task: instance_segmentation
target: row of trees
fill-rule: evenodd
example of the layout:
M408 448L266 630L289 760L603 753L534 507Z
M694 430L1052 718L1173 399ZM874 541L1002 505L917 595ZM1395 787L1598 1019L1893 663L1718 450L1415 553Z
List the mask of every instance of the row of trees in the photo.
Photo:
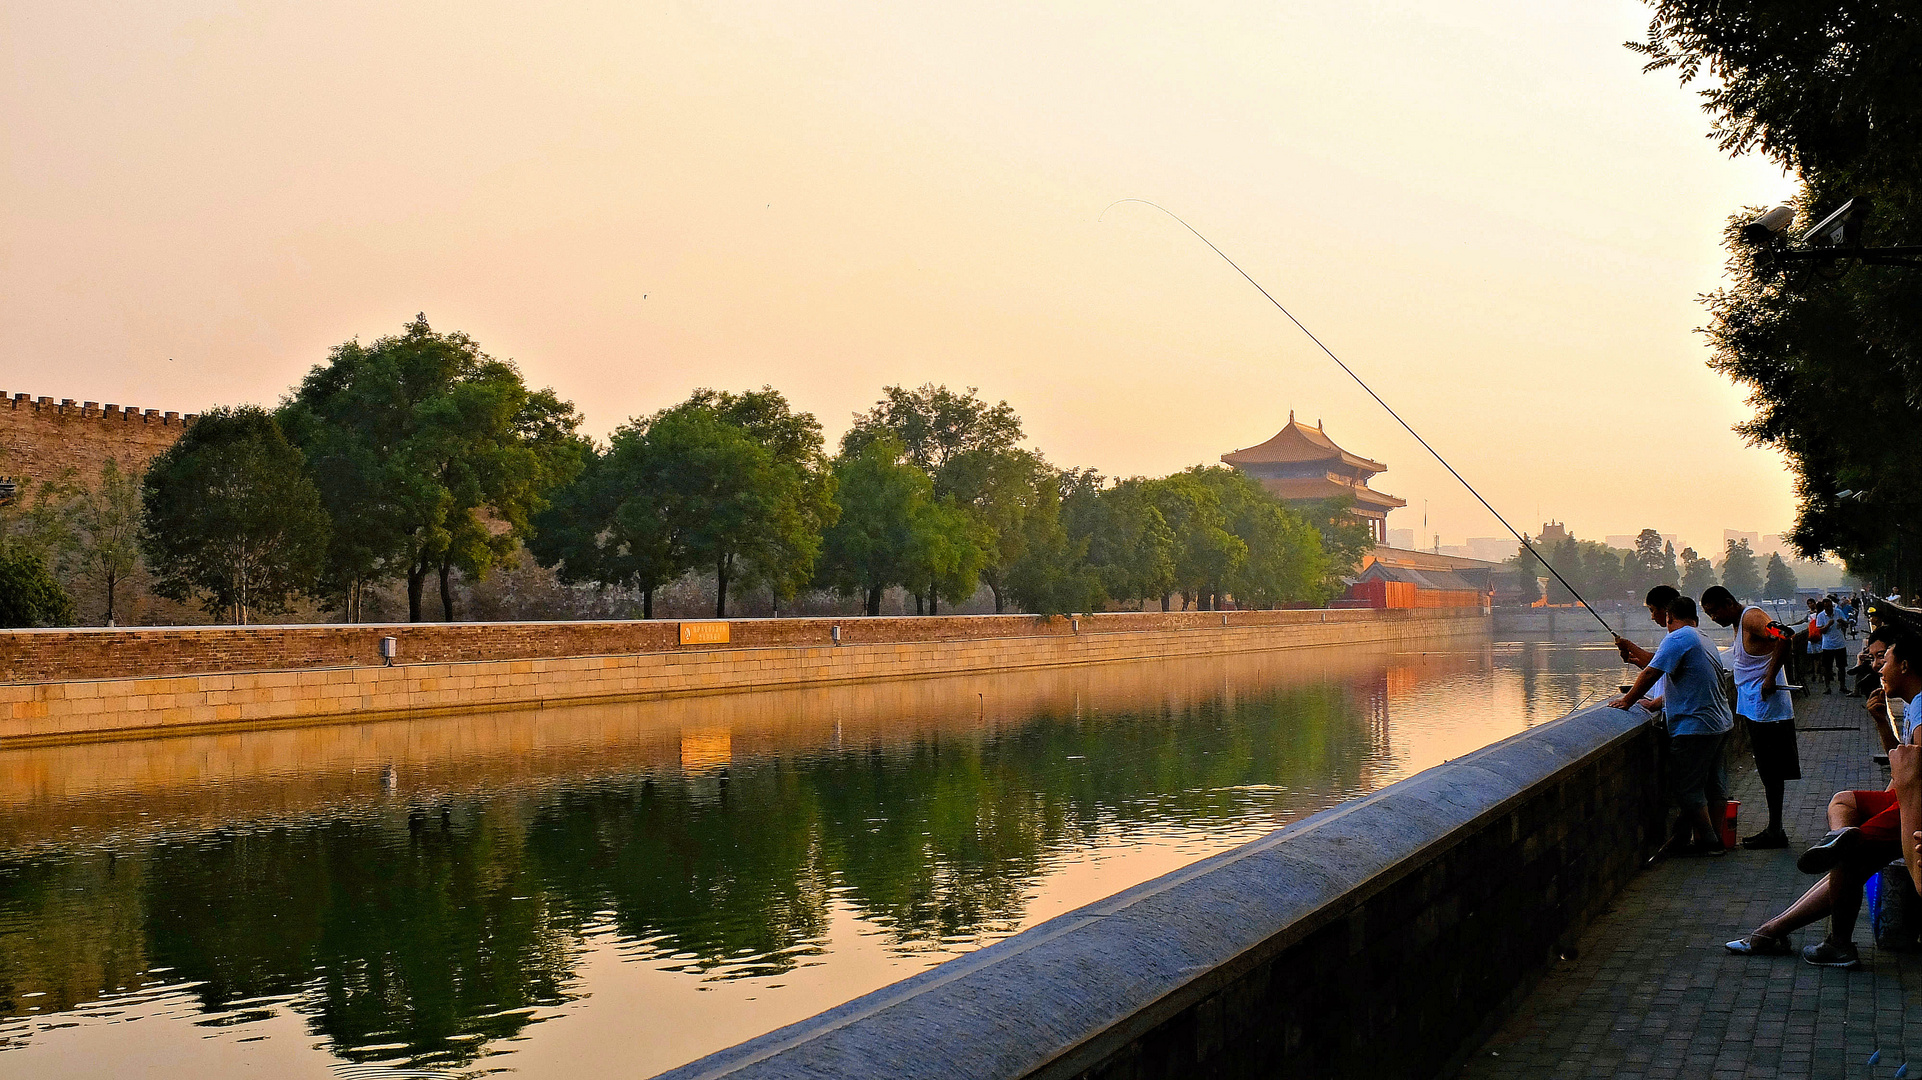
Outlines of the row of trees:
M1745 540L1727 540L1719 567L1690 546L1678 551L1653 528L1639 532L1635 550L1617 549L1598 542L1566 538L1542 551L1568 584L1556 579L1537 556L1524 548L1509 562L1517 568L1522 594L1516 599L1529 605L1543 598L1539 579L1547 578L1546 600L1552 604L1575 604L1576 598L1568 585L1592 603L1634 606L1657 584L1677 584L1683 592L1694 595L1719 582L1740 598L1788 599L1795 595L1798 585L1794 573L1778 553L1772 553L1762 565Z
M744 582L771 589L777 606L812 587L859 599L868 614L878 614L885 590L900 586L914 596L917 612L933 614L987 586L996 609L1056 613L1095 610L1109 601L1183 600L1211 609L1231 595L1243 606L1323 599L1366 546L1366 530L1333 505L1306 516L1281 503L1244 475L1222 468L1197 468L1168 477L1111 482L1090 470L1059 470L1022 445L1022 423L1009 406L932 385L913 390L890 386L873 409L856 417L833 457L825 456L819 424L770 389L740 394L701 390L681 404L622 426L604 447L590 447L582 471L538 518L530 549L565 580L634 590L651 617L654 592L693 570L714 575L716 615L725 615L730 586Z
M1256 606L1327 599L1371 541L1339 501L1298 512L1240 473L1219 467L1113 482L1089 470L1059 470L1027 447L1013 409L943 387L893 388L853 423L830 458L819 422L770 387L738 394L701 388L679 405L627 422L601 445L578 434L579 414L550 390L530 390L512 364L489 357L465 334L436 332L419 316L400 335L339 346L273 412L252 406L209 410L139 478L110 467L97 485L51 485L0 529L0 582L24 610L0 613L13 626L72 622L72 607L47 571L101 573L111 622L115 582L144 560L155 592L241 624L310 596L357 622L372 588L405 581L409 620L420 621L429 582L437 583L443 618L453 619L455 577L479 580L504 561L528 555L569 585L632 591L652 618L655 592L692 574L712 576L717 616L740 587L766 588L779 608L810 589L858 599L874 615L886 590L900 586L930 615L988 588L995 609L1055 613L1096 610L1110 601Z
M1837 552L1853 575L1876 579L1908 595L1918 554L1915 530L1909 530L1905 557L1902 526L1922 515L1922 436L1914 403L1922 399L1922 274L1912 267L1862 265L1844 255L1825 267L1803 262L1785 267L1741 234L1762 208L1749 206L1733 213L1727 235L1731 284L1708 298L1714 367L1748 389L1755 416L1739 429L1752 441L1781 451L1797 477L1798 517L1788 539L1804 557ZM1861 2L1797 4L1768 0L1656 0L1648 41L1635 47L1648 57L1650 69L1678 72L1684 83L1707 76L1701 96L1721 147L1732 154L1759 153L1798 176L1797 220L1783 235L1796 236L1851 199L1863 242L1873 246L1922 245L1922 94L1917 94L1916 57L1922 53L1922 26L1911 5Z

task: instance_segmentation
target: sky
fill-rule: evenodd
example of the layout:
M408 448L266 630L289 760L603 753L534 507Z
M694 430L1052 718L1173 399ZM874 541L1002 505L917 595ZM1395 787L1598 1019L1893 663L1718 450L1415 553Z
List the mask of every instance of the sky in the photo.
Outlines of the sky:
M1724 282L1719 233L1730 212L1787 198L1794 184L1773 165L1716 151L1695 95L1621 46L1645 33L1647 8L1624 0L1170 4L590 3L0 3L0 390L183 411L278 399L337 343L394 333L418 311L438 329L462 330L579 406L593 435L682 399L693 387L775 387L821 419L831 442L886 384L970 386L1014 406L1048 459L1116 475L1165 474L1265 440L1294 412L1388 469L1373 485L1410 501L1389 523L1455 543L1502 527L1402 429L1209 249L1135 197L1167 205L1220 245L1334 349L1518 527L1558 518L1585 539L1654 527L1718 549L1723 528L1783 532L1794 515L1790 478L1775 453L1747 447L1730 427L1748 415L1741 391L1708 369L1700 296Z

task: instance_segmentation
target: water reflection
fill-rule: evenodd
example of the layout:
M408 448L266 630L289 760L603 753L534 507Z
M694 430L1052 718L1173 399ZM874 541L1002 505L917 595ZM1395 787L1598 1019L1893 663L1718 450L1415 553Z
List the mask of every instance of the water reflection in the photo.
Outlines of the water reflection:
M1565 646L1478 647L1420 654L1347 649L1093 668L397 723L0 753L0 1016L0 1076L107 1073L138 1059L165 1073L326 1073L330 1063L386 1063L451 1073L577 1073L585 1059L644 1075L813 1012L1069 908L1556 715L1620 677L1611 653ZM130 1041L116 1030L137 1019L143 1036Z

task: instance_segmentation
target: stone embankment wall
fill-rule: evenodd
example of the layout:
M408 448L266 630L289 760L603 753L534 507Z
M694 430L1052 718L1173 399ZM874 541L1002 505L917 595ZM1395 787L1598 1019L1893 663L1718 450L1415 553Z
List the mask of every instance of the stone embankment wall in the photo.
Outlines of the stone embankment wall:
M79 738L107 738L221 727L245 728L568 704L590 701L886 679L1344 644L1412 642L1450 635L1486 636L1489 619L1472 609L1246 612L1118 613L1079 617L981 616L731 621L726 644L681 645L683 623L661 622L48 630L0 631L5 683L0 685L0 745ZM383 667L378 642L388 635L398 639L398 663Z
M95 484L107 459L114 458L123 472L141 473L152 459L177 441L196 415L110 404L0 392L0 476L37 485L42 480L59 480L71 473L73 480L84 485Z
M677 1080L757 1080L803 1076L884 1076L929 1080L1341 1077L1448 1076L1575 935L1633 877L1662 824L1658 737L1642 716L1595 707L1536 728L1047 923L812 1018L664 1074Z

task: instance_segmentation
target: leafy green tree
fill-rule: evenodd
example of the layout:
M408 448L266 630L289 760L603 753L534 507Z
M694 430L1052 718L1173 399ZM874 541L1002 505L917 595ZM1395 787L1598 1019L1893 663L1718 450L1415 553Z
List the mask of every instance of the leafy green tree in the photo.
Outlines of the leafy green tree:
M1006 609L1008 576L1029 535L1023 520L1038 505L1053 474L1039 454L1017 447L1022 437L1021 421L1005 400L989 406L972 386L961 394L931 383L912 391L898 386L884 387L882 399L866 413L857 416L842 442L842 454L857 454L872 441L887 440L900 444L902 457L931 476L935 500L971 512L979 526L973 533L984 538L979 576L990 588L997 613Z
M1350 494L1301 505L1299 512L1321 535L1324 574L1323 591L1326 596L1335 596L1344 589L1343 579L1353 577L1357 572L1364 557L1376 547L1372 526L1350 512L1356 500Z
M1664 546L1661 574L1657 583L1673 583L1680 581L1680 569L1675 548L1672 542L1667 542Z
M334 523L336 540L327 554L327 581L353 598L364 585L398 574L407 579L410 621L420 621L427 578L438 575L444 619L453 619L452 570L479 576L531 534L531 518L545 506L547 492L573 478L587 449L575 432L580 416L550 390L529 391L514 364L490 357L466 334L435 332L422 314L395 335L364 346L353 340L332 350L327 363L311 370L278 414L290 437L302 450Z
M1838 552L1854 573L1888 576L1895 563L1898 527L1922 515L1922 441L1913 403L1922 398L1922 276L1905 267L1852 266L1846 258L1827 268L1783 267L1742 235L1759 208L1735 212L1727 233L1729 286L1708 297L1713 367L1748 389L1755 416L1738 429L1753 442L1780 450L1795 473L1799 512L1788 541L1805 557ZM1909 5L1850 0L1827 4L1796 4L1773 0L1657 0L1647 41L1634 47L1649 57L1648 69L1675 71L1684 84L1706 76L1701 96L1720 146L1731 154L1755 153L1796 174L1800 186L1787 236L1796 236L1851 198L1858 201L1864 243L1885 246L1922 244L1922 97L1916 91L1915 57L1922 52L1922 25Z
M1098 610L1105 597L1100 572L1086 560L1089 538L1071 536L1063 517L1058 482L1048 482L1037 488L1038 499L1025 515L1020 527L1024 535L1019 554L1007 571L1007 587L1014 601L1026 611L1049 616Z
M1553 552L1548 557L1560 574L1560 578L1552 574L1547 584L1548 603L1555 605L1569 605L1577 602L1577 596L1568 586L1573 585L1578 589L1587 584L1583 579L1583 562L1580 543L1571 535L1555 544ZM1565 584L1563 578L1569 579Z
M894 585L921 586L915 555L931 545L919 532L937 527L931 480L923 469L902 459L901 445L890 437L867 442L857 453L840 455L832 465L839 514L823 536L823 555L817 571L817 581L843 595L861 595L866 615L879 615L884 591Z
M690 566L680 528L660 510L659 468L645 428L630 424L616 430L605 450L588 446L580 474L551 494L549 505L536 515L528 547L538 563L552 568L562 582L629 589L641 594L643 618L652 618L655 591L681 576Z
M689 400L635 425L644 428L649 449L648 490L655 493L654 513L671 524L691 564L711 568L716 574L716 616L725 617L729 586L739 577L769 584L777 599L791 596L812 579L824 529L835 520L834 481L822 460L819 424L811 414L793 413L779 393L766 388L742 395L699 389Z
M105 590L105 624L112 626L116 620L116 594L119 583L138 566L140 538L144 514L142 486L138 475L121 472L116 459L110 457L104 462L97 487L77 489L69 506L78 561L88 572L98 574Z
M1664 552L1665 541L1655 529L1645 528L1638 534L1631 564L1633 571L1630 588L1637 598L1645 595L1649 589L1659 584L1671 584L1675 583L1672 548Z
M257 407L243 406L205 412L174 445L151 462L143 480L144 528L140 541L160 595L182 601L198 596L210 615L230 615L236 625L246 625L254 613L284 611L293 597L313 589L325 553L330 524L299 450L288 441L272 415Z
M1767 599L1792 599L1796 594L1799 584L1795 575L1779 553L1771 553L1766 564L1763 594Z
M1305 518L1275 498L1256 479L1238 470L1206 466L1189 472L1214 492L1228 531L1245 545L1245 555L1224 583L1225 588L1211 588L1211 606L1218 606L1220 592L1233 594L1239 607L1269 607L1286 602L1327 599L1321 535Z
M1756 560L1746 540L1738 541L1726 541L1724 561L1720 569L1722 584L1739 599L1745 600L1761 595L1763 581L1756 565Z
M1219 592L1248 556L1246 543L1229 531L1218 494L1192 470L1148 482L1146 493L1174 536L1173 588L1195 599L1205 610L1212 595ZM1163 611L1170 608L1170 595L1161 596Z
M27 546L16 544L0 544L0 628L56 627L73 625L78 619L73 601L49 570L41 555Z
M994 535L972 513L950 501L936 501L929 508L912 534L915 542L910 554L910 589L917 597L917 614L938 615L941 596L964 601L975 593Z
M1136 477L1109 485L1094 470L1076 470L1063 474L1062 523L1071 539L1086 544L1086 560L1098 576L1105 596L1137 603L1148 598L1164 599L1175 588L1175 536L1151 497L1151 481Z

